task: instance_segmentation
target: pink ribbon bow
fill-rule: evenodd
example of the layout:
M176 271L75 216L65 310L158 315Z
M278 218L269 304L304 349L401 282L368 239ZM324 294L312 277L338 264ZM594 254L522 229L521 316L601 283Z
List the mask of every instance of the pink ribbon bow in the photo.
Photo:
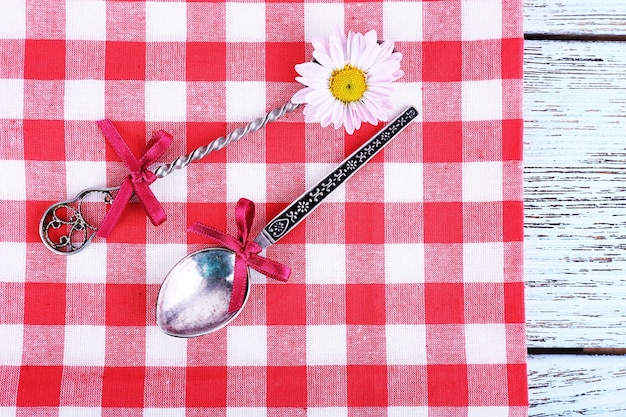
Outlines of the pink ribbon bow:
M287 281L291 272L290 268L277 262L257 255L263 250L255 241L248 241L248 237L255 213L255 207L252 201L242 198L236 203L235 216L237 228L237 237L235 238L221 231L199 223L189 226L188 231L205 236L221 244L235 253L235 259L233 289L229 305L229 313L235 312L241 308L245 299L248 275L246 270L248 266L269 277L281 281Z
M124 209L128 203L134 192L138 197L152 223L157 226L166 221L166 214L163 208L149 187L158 177L146 167L155 162L162 155L173 140L173 136L162 130L156 132L148 143L141 158L137 159L110 120L106 119L98 122L99 127L122 161L130 170L113 202L98 231L97 236L107 238L120 218Z

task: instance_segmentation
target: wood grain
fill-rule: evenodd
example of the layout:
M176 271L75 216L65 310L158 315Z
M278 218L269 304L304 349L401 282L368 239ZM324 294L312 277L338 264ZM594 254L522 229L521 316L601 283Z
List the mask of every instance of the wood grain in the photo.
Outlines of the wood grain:
M526 34L539 35L546 37L565 35L572 37L594 36L608 38L626 36L626 2L615 0L563 0L559 1L547 0L524 0L524 7L525 19L524 26Z
M527 285L527 315L529 347L626 347L626 70L626 48L617 48L614 42L527 41L525 57L525 199L526 223L525 270Z
M626 356L597 356L580 358L574 355L534 355L529 357L529 383L531 398L531 406L529 415L535 417L560 417L583 416L622 417L626 415Z

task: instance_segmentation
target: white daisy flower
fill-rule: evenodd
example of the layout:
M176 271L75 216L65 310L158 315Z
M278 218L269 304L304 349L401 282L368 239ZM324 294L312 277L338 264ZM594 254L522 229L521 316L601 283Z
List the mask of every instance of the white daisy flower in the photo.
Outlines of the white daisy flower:
M347 133L351 134L360 127L363 121L376 125L379 120L387 121L387 112L393 108L390 98L393 89L392 82L398 79L404 74L400 67L402 54L394 51L394 43L389 41L378 43L377 33L373 30L363 34L350 31L347 36L338 27L329 39L316 39L312 40L314 62L298 64L295 68L299 76L295 79L306 86L295 94L292 99L293 103L306 104L304 114L306 122L320 122L323 127L333 124L336 129L344 125Z

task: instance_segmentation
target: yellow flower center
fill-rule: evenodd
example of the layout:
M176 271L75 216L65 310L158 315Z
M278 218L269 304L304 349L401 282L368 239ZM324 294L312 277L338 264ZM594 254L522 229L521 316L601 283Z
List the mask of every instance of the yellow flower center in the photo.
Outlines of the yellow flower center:
M335 98L345 103L360 100L367 89L366 74L361 70L350 65L346 65L343 69L335 70L330 77L329 86L331 92Z

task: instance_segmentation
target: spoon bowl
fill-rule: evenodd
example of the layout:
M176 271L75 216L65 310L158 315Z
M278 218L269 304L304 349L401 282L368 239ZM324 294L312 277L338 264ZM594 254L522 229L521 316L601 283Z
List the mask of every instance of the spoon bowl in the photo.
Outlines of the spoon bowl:
M232 290L234 275L235 253L228 249L220 247L211 247L193 253L184 258L173 267L164 280L157 299L156 312L156 321L161 330L170 336L185 337L195 337L216 331L225 326L237 317L243 308L231 313L228 311ZM248 278L244 306L248 298L250 283Z

